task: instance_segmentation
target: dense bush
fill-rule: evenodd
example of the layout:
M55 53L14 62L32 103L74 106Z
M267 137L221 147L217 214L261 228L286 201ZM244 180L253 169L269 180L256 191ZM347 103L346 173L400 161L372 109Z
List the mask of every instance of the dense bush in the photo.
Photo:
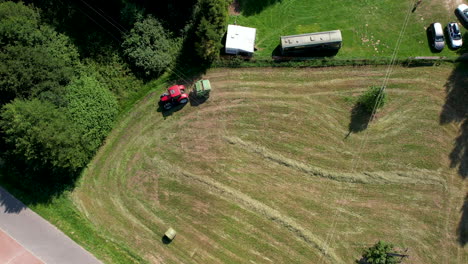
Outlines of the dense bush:
M88 59L85 60L83 70L89 74L94 74L97 80L111 91L116 97L121 107L131 98L135 96L141 89L143 85L142 81L134 76L129 67L117 54L113 54L108 56L105 61L99 61Z
M73 173L86 165L112 127L118 109L116 100L113 94L93 77L85 75L74 80L66 87L61 92L60 104L56 104L55 100L41 100L37 99L27 100L17 99L5 105L2 110L0 117L0 126L6 146L5 158L13 161L11 165L25 166L19 169L34 174L34 172L47 170L52 173L57 171ZM51 96L43 96L47 99Z
M231 1L229 0L200 0L198 10L199 18L196 33L196 41L195 46L197 54L204 60L211 61L217 57L222 46L221 39L226 30L228 14L228 7Z
M40 23L38 10L25 6L21 3L4 2L0 4L0 104L3 104L17 97L22 98L31 98L39 94L44 91L53 89L65 85L72 79L75 74L75 68L79 63L78 54L76 49L71 43L68 37L56 32L50 27Z
M373 113L374 109L376 110L384 106L386 102L387 98L387 96L384 89L380 89L382 88L376 86L372 86L363 94L360 96L357 103L361 106L362 106L365 111L369 113Z
M165 71L168 67L174 63L177 54L180 49L180 40L172 38L171 34L165 30L160 22L152 16L149 16L142 21L135 23L134 27L125 38L122 44L125 56L127 57L131 64L141 71L147 76L153 76L158 75Z
M70 119L80 131L82 143L85 146L90 158L93 153L100 145L102 141L111 129L116 116L118 112L118 108L117 101L114 95L93 76L84 75L79 78L74 80L66 87L65 91L66 111Z
M385 242L379 241L373 246L365 250L363 257L364 258L359 261L357 261L357 263L380 264L396 264L401 262L395 257L388 254L392 253L394 246L391 244Z
M52 171L55 169L65 169L73 171L84 166L88 160L89 156L81 144L81 134L78 128L65 112L58 108L54 104L36 99L28 101L17 99L3 107L0 120L0 126L7 146L6 157L14 163L27 166L27 169L32 172L48 168Z

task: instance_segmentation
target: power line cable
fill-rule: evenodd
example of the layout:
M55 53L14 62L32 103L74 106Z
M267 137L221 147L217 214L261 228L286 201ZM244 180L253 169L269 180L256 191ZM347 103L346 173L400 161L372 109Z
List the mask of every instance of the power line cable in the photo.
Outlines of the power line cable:
M95 20L85 12L81 9L77 7L76 8L92 21L96 24L107 33L117 41L117 42L121 43L120 39L115 36L103 26L98 22Z
M79 0L83 3L88 7L91 9L105 20L120 32L123 34L125 34L125 32L113 23L103 15L100 13L89 4L85 1L83 0Z
M391 74L393 71L394 66L396 61L396 57L400 48L402 40L408 24L411 13L412 8L409 8L406 14L403 26L398 37L397 42L385 75L381 85L377 99L372 109L371 116L368 122L369 125L372 120L372 118L375 114L377 109L383 99L383 96ZM333 218L332 227L331 231L327 237L325 244L327 248L324 250L327 250L333 239L337 224L338 218L341 212L341 210L336 209L335 215ZM363 150L364 150L366 143L368 139L368 130L366 130L365 134L357 154L358 159L356 160L354 156L352 162L353 166L351 172L352 173L356 170ZM320 261L322 261L323 254L320 258ZM412 7L414 4L413 2L410 6Z

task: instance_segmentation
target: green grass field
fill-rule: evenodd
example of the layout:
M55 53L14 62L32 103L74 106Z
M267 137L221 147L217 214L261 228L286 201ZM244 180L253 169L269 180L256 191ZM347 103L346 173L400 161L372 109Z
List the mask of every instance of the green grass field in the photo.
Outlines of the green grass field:
M462 179L450 165L449 155L458 132L457 124L440 125L439 116L445 101L445 86L453 70L451 66L411 68L396 67L389 81L388 92L390 100L367 130L359 131L351 115L354 99L368 86L381 84L388 67L349 67L306 69L217 69L209 71L205 77L211 80L214 89L210 100L198 106L188 106L167 116L157 111L158 93L150 94L123 118L85 172L78 187L70 195L73 204L89 223L90 229L95 230L119 250L108 251L95 247L90 248L107 262L120 262L106 252L119 251L122 255L133 254L121 263L140 262L136 256L153 263L349 263L359 257L363 249L382 239L409 250L410 263L464 263L468 258L468 252L457 243L457 228L465 191ZM162 243L162 235L169 226L178 231L176 239L170 244Z
M456 87L455 100L463 99L467 68L454 69L453 64L436 67L395 67L390 77L387 89L389 101L368 128L364 128L366 117L351 114L356 98L370 85L381 85L390 67L386 66L364 67L211 69L204 77L210 79L214 89L209 100L197 106L188 105L178 111L162 114L157 108L158 95L168 84L165 78L147 85L154 85L154 91L133 106L129 103L111 135L84 172L75 189L49 203L30 206L106 263L351 263L361 255L363 250L381 239L408 250L410 257L405 263L468 263L468 250L457 241L462 231L468 233L468 209L466 200L467 186L458 169L463 160L463 121L468 110L453 109L447 102L446 89ZM425 0L415 13L409 13L414 1L289 0L267 1L239 0L242 6L240 15L230 15L230 22L257 28L257 58L269 58L279 42L279 36L337 29L342 30L344 43L336 58L374 58L391 56L407 14L408 22L398 54L401 59L410 56L458 56L448 49L436 54L430 53L424 28L436 21L443 23L456 20L453 10L460 1ZM179 232L171 244L164 244L161 237L170 226Z
M231 11L229 22L244 26L257 28L256 50L255 58L268 58L279 44L280 36L332 30L338 29L342 31L343 45L336 58L358 58L391 57L395 49L403 27L407 25L401 39L401 43L398 53L398 57L404 58L412 56L445 56L450 57L457 56L456 52L450 50L446 47L441 53L432 53L428 45L426 29L432 22L440 22L444 26L451 21L458 21L453 12L456 7L461 1L445 1L426 0L412 13L415 0L383 0L379 1L373 0L354 1L350 0L334 0L324 1L302 0L273 0L267 1L239 0L240 6L240 16Z

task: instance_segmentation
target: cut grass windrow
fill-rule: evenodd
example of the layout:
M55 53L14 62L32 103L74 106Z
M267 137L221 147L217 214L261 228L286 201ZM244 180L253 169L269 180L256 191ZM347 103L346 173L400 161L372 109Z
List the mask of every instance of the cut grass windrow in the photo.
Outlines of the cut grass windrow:
M238 146L250 152L258 154L267 159L278 164L297 170L312 176L330 179L341 182L356 183L395 183L418 184L439 184L445 186L445 181L440 177L439 173L428 170L403 171L383 172L385 171L354 173L344 173L327 171L323 169L305 164L285 157L281 155L274 153L267 149L249 142L244 141L237 137L224 137L228 143Z
M261 215L285 228L286 228L299 238L311 246L320 251L323 256L328 258L333 263L345 263L342 259L337 256L325 243L310 232L302 227L293 219L280 213L280 212L250 197L243 193L233 189L211 179L186 172L182 172L181 174L193 182L201 184L209 188L209 190L223 196L226 199L230 200L243 207L256 213Z

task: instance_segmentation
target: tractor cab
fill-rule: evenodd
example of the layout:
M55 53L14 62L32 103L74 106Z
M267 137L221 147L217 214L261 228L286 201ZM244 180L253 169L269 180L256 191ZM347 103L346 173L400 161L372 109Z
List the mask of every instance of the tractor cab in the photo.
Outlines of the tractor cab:
M172 99L173 98L177 98L183 93L185 93L185 86L181 85L174 85L167 89Z
M184 104L188 102L188 94L185 93L185 86L183 85L173 85L166 90L168 91L160 96L160 100L159 104L166 110L167 110L171 109L174 105L179 104Z

